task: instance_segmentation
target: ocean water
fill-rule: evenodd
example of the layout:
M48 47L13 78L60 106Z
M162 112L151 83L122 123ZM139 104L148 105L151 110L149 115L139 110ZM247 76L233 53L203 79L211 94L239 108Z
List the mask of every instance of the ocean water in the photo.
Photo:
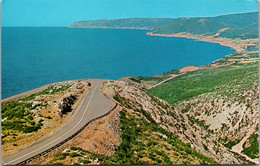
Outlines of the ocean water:
M87 29L51 28L43 27L38 28L34 27L3 27L2 32L2 98L9 97L41 86L47 84L62 81L78 79L93 78L110 79L115 80L129 76L150 76L160 74L175 69L191 65L195 65L199 66L209 64L213 61L235 52L229 48L216 44L181 38L153 37L146 35L147 31L143 30Z

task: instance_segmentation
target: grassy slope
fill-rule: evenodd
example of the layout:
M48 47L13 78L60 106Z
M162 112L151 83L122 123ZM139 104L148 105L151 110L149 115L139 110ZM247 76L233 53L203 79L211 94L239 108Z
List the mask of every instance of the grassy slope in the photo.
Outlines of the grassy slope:
M215 98L219 96L230 98L236 98L239 103L241 99L242 100L240 95L245 90L250 90L253 85L258 83L259 75L258 77L259 69L258 60L251 63L246 64L240 63L245 60L249 60L252 58L258 58L258 53L248 54L250 58L243 58L242 54L235 53L231 56L226 57L219 61L220 64L225 64L231 60L235 62L234 64L229 67L225 67L200 70L195 72L185 74L185 75L177 78L164 84L150 90L149 92L158 97L168 102L173 105L177 105L178 102L187 101L192 98L196 98L200 95L210 93L216 95ZM243 148L245 149L241 152L247 155L253 159L258 158L259 154L259 134L253 134L249 139L249 145L251 146L246 147L244 143ZM229 141L225 146L231 149L233 146L239 142L239 140L234 141Z
M18 100L6 102L1 104L2 110L2 119L6 119L2 122L2 133L5 133L3 138L2 136L2 144L3 144L5 140L4 138L11 135L14 137L21 133L29 133L36 132L41 128L43 124L42 123L43 120L38 121L37 123L35 122L34 113L30 112L35 109L36 109L37 106L33 106L32 102L31 100L38 96L43 95L49 95L57 93L63 91L67 90L70 86L62 86L59 88L54 88L50 87L40 92L36 93L24 98Z
M204 35L209 36L217 34L221 29L228 28L226 31L220 33L219 37L236 38L246 39L249 38L258 38L258 12L255 12L251 13L237 14L225 15L216 17L212 17L184 18L180 18L173 21L173 22L166 25L153 30L153 33L158 34L174 34L184 32L199 35L203 34Z
M259 157L259 136L258 134L254 134L252 135L251 135L249 139L250 145L249 147L245 147L245 144L243 145L244 149L242 152L243 153L250 157L250 158L254 159Z
M39 130L40 129L42 125L41 121L37 123L35 123L33 115L34 114L30 112L30 110L32 107L32 103L20 103L16 101L12 102L4 103L2 105L2 119L7 119L3 122L2 123L2 130L5 131L10 130L10 132L14 132L15 131L19 132L28 133Z
M164 99L171 104L175 105L177 102L190 99L199 95L210 92L217 92L221 93L225 96L225 91L234 89L240 88L246 88L254 83L258 79L257 74L258 76L258 63L252 63L254 64L235 65L239 67L225 67L209 69L201 70L194 72L185 74L184 76L179 77L157 87L150 90L149 92L160 98Z

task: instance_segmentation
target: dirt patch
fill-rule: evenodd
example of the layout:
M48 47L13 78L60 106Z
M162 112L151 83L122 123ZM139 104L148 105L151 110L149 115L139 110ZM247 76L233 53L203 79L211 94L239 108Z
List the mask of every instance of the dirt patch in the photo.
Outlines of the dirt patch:
M199 67L193 66L187 66L189 67L185 67L179 70L180 73L183 73L195 71L199 70Z
M75 138L73 142L73 146L84 149L85 150L95 154L100 154L108 156L111 156L114 152L116 147L117 147L121 144L121 140L120 136L121 134L120 123L120 119L119 112L122 108L118 107L114 111L105 118L100 120L96 122L86 130L83 131L80 135Z

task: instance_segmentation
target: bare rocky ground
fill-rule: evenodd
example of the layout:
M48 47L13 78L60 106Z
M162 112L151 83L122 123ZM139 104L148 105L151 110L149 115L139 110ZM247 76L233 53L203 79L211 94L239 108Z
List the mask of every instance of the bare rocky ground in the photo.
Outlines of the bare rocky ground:
M27 133L20 132L16 130L2 130L2 155L5 155L14 151L20 149L40 140L41 139L46 136L53 132L66 122L71 116L83 97L87 91L89 86L87 81L84 80L80 81L70 81L52 84L46 87L46 89L33 95L21 97L21 98L13 100L7 102L17 101L21 103L32 103L31 108L28 109L33 116L35 123L42 121L43 126L37 132ZM2 119L2 123L8 120L8 118L4 118L6 119Z
M237 98L220 97L215 99L216 94L206 94L190 100L186 101L180 103L174 108L165 102L149 94L145 89L141 89L126 82L122 81L117 81L106 85L116 96L121 98L124 107L136 110L141 110L150 115L153 120L161 127L175 134L185 142L189 143L198 151L204 155L209 157L221 164L238 164L245 163L245 154L239 156L229 148L225 146L229 141L239 140L245 141L248 139L250 135L248 131L257 132L258 120L258 87L256 83L252 88L253 89L246 90L241 94L239 94L242 101L238 103ZM255 163L257 163L258 158L254 160L247 157L248 161ZM143 113L139 112L140 117L144 117ZM243 151L239 148L239 152ZM243 138L247 138L247 139L243 140Z
M239 100L235 97L231 98L225 98L221 96L216 97L216 94L209 94L203 95L195 99L180 103L176 109L181 110L189 110L185 114L191 121L196 122L194 126L199 125L201 126L195 130L195 134L196 138L202 139L205 146L214 153L217 151L223 152L218 148L221 146L228 146L230 151L238 153L249 161L253 163L258 163L258 156L256 159L252 159L242 153L243 149L243 145L249 138L253 133L258 132L259 116L258 98L259 92L259 88L256 83L252 88L253 89L245 90L240 95ZM211 146L215 140L219 145L219 146L215 148ZM209 131L209 133L201 134L204 127L205 131ZM236 142L232 147L227 145L232 142Z

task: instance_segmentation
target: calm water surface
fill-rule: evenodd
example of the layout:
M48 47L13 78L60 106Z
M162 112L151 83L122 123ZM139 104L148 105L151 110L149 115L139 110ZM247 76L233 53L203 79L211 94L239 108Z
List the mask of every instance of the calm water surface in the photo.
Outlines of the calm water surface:
M45 84L68 80L91 78L111 79L116 80L128 76L150 76L164 73L173 69L177 69L185 66L194 65L198 66L208 64L215 60L235 52L229 48L216 44L196 41L188 39L178 38L152 37L146 35L147 31L143 30L122 30L100 29L80 29L58 28L6 28L2 28L2 98L4 98L36 88Z

